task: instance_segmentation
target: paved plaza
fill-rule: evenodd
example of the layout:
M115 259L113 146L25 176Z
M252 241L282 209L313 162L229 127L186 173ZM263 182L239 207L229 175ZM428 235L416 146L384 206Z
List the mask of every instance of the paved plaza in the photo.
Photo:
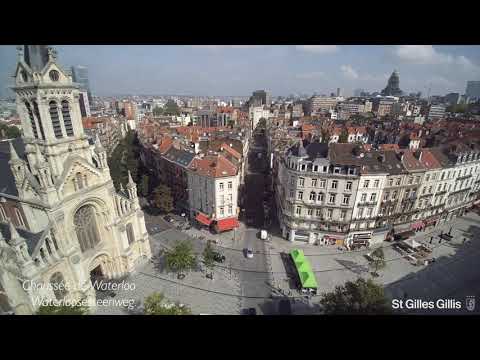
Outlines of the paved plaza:
M264 160L256 158L256 153L264 149L260 140L256 136L255 146L251 146L246 177L245 210L238 229L218 234L193 226L187 230L182 230L157 215L145 214L147 229L151 235L152 261L142 266L126 280L135 284L135 291L118 291L115 299L135 299L140 305L144 298L154 292L161 292L170 300L188 305L195 314L240 314L245 309L253 307L260 314L276 314L279 299L290 298L294 314L320 314L318 303L322 293L332 291L335 287L360 277L371 278L371 270L365 254L373 250L351 251L341 251L336 246L328 247L299 243L292 243L280 237L274 217L270 228L269 240L261 240L258 233L264 226L265 214L260 195L265 187ZM420 299L425 300L456 299L465 303L466 296L476 296L480 300L480 273L477 268L480 257L480 217L471 211L463 217L416 234L412 238L433 248L431 256L437 261L428 265L414 266L392 247L393 243L386 242L382 244L387 265L374 280L384 286L387 295L392 299ZM165 271L161 252L170 248L180 240L187 240L191 242L199 260L207 241L214 240L216 249L226 256L226 261L215 265L214 280L207 279L201 264L183 280L178 280L176 276ZM318 295L307 299L294 288L296 275L288 255L294 248L301 248L310 262L318 283ZM97 314L125 314L134 312L118 307L98 307ZM438 234L448 232L452 228L453 240L439 242ZM462 310L446 310L437 312L451 314L478 313L479 305L476 312L467 312L464 305ZM254 257L248 260L243 252L247 246L254 250ZM430 309L424 313L436 313Z

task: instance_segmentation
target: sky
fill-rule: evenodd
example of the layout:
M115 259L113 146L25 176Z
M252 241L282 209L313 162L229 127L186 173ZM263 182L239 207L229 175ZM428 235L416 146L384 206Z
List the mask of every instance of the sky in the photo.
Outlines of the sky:
M393 70L397 68L400 78L400 88L407 93L421 91L425 96L430 89L430 95L444 95L450 92L464 93L467 80L480 80L480 46L397 45L393 46L369 45L223 45L168 46L164 45L56 45L59 63L67 68L73 65L86 65L89 69L90 84L93 95L150 94L249 96L254 90L266 89L274 96L304 93L330 94L340 87L343 95L353 95L354 89L363 89L370 92L382 90ZM9 94L7 87L12 85L17 58L15 46L0 46L0 95L5 96Z

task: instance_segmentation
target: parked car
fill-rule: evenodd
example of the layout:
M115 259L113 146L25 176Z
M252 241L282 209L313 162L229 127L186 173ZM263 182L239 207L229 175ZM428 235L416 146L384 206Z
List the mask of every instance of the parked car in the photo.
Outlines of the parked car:
M250 248L246 248L245 251L246 257L249 258L253 258L253 249Z
M174 220L171 216L167 215L165 217L164 215L164 220L170 223L172 223Z

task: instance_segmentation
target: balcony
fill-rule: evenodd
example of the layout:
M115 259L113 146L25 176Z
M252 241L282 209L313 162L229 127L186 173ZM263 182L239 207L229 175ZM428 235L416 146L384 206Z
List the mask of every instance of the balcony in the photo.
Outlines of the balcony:
M377 201L363 201L365 202L361 202L356 206L360 207L375 206L377 205Z
M469 188L461 189L457 190L453 192L451 192L449 196L457 194L471 190L471 187L467 187Z
M472 175L470 174L468 174L457 178L456 181L459 181L467 179L472 177Z
M447 193L447 190L443 190L439 192L437 192L436 191L435 196L439 196L443 195Z

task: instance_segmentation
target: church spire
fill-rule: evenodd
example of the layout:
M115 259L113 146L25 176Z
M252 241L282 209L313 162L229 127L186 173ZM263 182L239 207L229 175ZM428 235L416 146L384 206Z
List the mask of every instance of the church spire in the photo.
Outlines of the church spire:
M128 171L128 181L127 186L130 186L135 185L135 184L131 176L131 174L129 170Z
M17 161L21 160L18 155L12 143L12 141L9 141L10 158L10 162L12 163L15 162L19 162Z
M23 54L25 63L35 72L40 72L45 66L49 60L49 51L47 45L24 45Z

